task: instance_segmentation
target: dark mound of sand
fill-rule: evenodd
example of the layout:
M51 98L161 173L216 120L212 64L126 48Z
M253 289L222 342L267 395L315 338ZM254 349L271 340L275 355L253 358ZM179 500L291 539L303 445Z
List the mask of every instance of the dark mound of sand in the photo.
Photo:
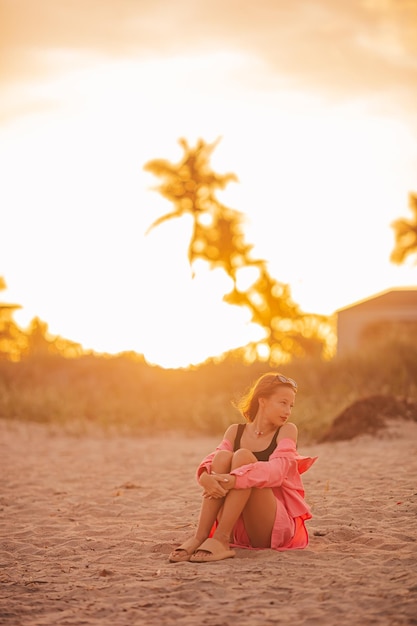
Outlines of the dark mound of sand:
M399 398L392 396L375 395L356 401L335 418L334 422L330 428L318 442L327 442L349 440L364 434L374 434L385 427L388 420L399 419L412 420L417 421L417 401L407 398Z

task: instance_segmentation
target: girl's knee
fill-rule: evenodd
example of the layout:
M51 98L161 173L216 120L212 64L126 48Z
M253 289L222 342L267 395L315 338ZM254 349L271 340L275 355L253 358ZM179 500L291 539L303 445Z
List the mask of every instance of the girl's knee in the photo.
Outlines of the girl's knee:
M228 473L230 470L233 456L233 452L226 450L219 450L215 455L212 462L212 466L213 470L219 473Z
M233 469L242 465L253 463L257 461L257 459L253 453L250 450L242 448L233 453L232 467Z

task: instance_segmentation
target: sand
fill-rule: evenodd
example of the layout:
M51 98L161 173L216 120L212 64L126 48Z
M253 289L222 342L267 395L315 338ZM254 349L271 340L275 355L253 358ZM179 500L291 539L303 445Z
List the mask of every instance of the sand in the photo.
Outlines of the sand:
M236 558L212 564L168 563L167 554L194 530L201 494L193 476L197 462L219 442L213 437L181 438L175 434L143 438L98 432L75 435L57 427L0 420L1 515L0 520L0 624L21 626L98 625L262 626L283 624L331 626L378 624L391 626L417 623L417 423L398 422L377 436L363 436L350 442L334 442L300 447L300 454L319 455L317 463L304 476L305 491L314 517L308 523L311 544L305 550L282 552L237 550Z

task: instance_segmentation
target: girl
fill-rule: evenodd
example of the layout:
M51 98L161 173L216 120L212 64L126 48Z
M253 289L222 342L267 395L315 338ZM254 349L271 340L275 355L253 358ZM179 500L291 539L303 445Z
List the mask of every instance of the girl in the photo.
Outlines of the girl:
M304 522L311 518L311 512L304 499L304 490L300 474L310 468L317 458L299 456L296 449L298 431L295 424L288 422L295 401L297 386L295 381L276 372L262 375L237 405L247 423L231 425L226 431L220 445L201 462L197 470L197 479L203 490L203 498L196 533L169 555L170 562L192 561L196 563L216 561L236 556L232 547L283 550L307 547L308 535Z

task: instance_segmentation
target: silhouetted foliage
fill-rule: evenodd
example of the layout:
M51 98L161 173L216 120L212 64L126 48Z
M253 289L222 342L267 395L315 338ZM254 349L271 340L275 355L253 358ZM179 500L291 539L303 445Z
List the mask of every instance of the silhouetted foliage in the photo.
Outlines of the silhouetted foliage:
M246 357L252 360L262 355L271 362L283 362L292 357L330 355L334 344L334 336L328 317L303 313L291 297L289 286L279 282L270 276L265 261L251 257L253 246L247 243L244 236L244 217L242 213L224 206L215 196L216 190L225 188L228 183L238 179L234 174L219 175L212 171L209 161L213 150L218 142L209 145L200 139L195 148L191 148L183 138L179 142L184 151L183 158L176 165L163 160L154 160L147 163L144 168L165 181L156 188L165 198L174 203L175 210L155 220L150 228L187 213L193 217L193 228L188 253L190 265L199 259L207 262L211 268L222 268L233 281L233 289L223 297L228 304L249 308L252 322L264 329L264 339L246 347ZM239 286L240 272L252 268L255 278L249 287L243 288Z
M216 190L224 189L229 182L238 180L236 175L231 173L220 175L212 171L209 164L211 154L218 142L209 145L200 139L195 148L190 148L185 139L178 140L184 151L184 156L178 164L174 165L162 159L152 160L145 165L146 170L165 180L157 189L165 198L174 204L175 210L155 220L149 230L168 220L190 214L193 219L193 229L188 252L190 265L199 258L208 262L212 268L222 267L235 281L237 268L255 263L248 257L252 247L244 242L242 213L228 208L221 204L215 196Z
M48 324L44 322L35 316L30 323L29 327L26 332L26 347L21 356L26 358L36 356L41 357L47 355L60 355L66 357L72 357L79 356L84 352L81 345L58 336L51 335L48 330Z
M19 360L21 352L25 345L25 338L24 334L13 320L13 315L20 307L18 304L0 303L0 359ZM0 276L0 291L6 290L6 283L3 277Z
M32 320L26 330L20 328L13 319L13 313L22 307L16 304L0 303L0 359L15 361L34 356L59 355L69 358L80 356L83 352L82 345L61 337L51 335L48 330L48 325L37 317ZM6 289L6 283L4 278L0 277L0 290Z
M417 262L417 193L409 193L409 207L413 215L412 219L408 220L402 218L394 221L391 226L394 230L395 236L395 246L391 254L390 259L392 262L399 265L405 262L406 258L413 255L416 255L416 264Z

